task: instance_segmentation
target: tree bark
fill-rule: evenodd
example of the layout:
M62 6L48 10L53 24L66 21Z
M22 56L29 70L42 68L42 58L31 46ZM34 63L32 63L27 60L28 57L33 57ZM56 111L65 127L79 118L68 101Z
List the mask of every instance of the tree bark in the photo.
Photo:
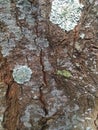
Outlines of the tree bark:
M49 21L49 17L51 10L51 1L43 0L1 0L0 3L0 9L1 13L0 18L0 44L1 48L0 55L0 130L66 130L98 130L98 112L97 114L98 108L98 59L97 61L98 53L98 20L97 22L98 15L97 11L98 7L98 2L95 0L91 3L88 1L83 1L84 7L79 24L75 28L75 29L69 32L64 31ZM32 74L29 81L20 83L14 79L13 74L15 68L19 68L21 66L27 66L32 72ZM18 77L22 77L19 74Z

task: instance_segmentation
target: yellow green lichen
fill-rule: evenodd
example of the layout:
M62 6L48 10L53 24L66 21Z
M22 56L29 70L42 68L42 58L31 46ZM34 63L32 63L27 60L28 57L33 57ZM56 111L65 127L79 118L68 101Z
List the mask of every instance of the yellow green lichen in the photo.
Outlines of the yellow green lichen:
M63 70L58 70L57 73L57 75L60 75L66 77L64 78L69 78L73 75L69 72L71 71Z

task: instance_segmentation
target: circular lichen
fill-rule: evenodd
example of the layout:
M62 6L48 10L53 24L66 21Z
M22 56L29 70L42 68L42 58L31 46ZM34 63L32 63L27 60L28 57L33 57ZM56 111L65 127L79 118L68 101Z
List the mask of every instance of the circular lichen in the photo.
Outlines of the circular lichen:
M28 66L24 65L25 66L18 66L13 69L13 75L14 81L15 81L20 84L22 84L30 80L32 72L30 68Z
M68 31L73 30L76 25L77 25L79 20L80 20L82 8L83 8L83 5L79 3L79 0L53 0L52 5L50 17L50 21L55 24L56 24L64 30Z

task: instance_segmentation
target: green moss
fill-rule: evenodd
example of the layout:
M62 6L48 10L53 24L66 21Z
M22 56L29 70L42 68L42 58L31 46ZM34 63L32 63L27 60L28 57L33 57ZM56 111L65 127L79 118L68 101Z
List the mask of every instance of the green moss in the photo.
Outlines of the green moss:
M57 73L57 75L60 75L65 77L66 78L70 78L72 75L69 71L65 70L58 70Z

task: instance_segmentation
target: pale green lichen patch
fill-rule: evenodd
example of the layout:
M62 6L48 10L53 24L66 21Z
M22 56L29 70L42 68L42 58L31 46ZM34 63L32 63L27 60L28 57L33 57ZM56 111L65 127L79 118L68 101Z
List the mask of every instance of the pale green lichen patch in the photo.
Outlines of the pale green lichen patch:
M22 84L29 81L31 77L32 72L30 68L28 66L24 65L25 66L19 66L15 67L13 71L13 75L14 81L15 81L20 84Z
M50 17L50 21L59 26L63 29L67 31L73 30L74 28L77 24L81 16L81 11L83 7L83 5L79 3L79 0L54 0L52 3L52 7Z
M11 50L13 50L13 49L16 45L17 42L15 41L18 41L22 36L21 30L20 27L15 23L17 22L15 17L14 16L14 11L11 10L13 10L10 2L12 1L8 0L0 0L0 7L1 11L0 16L0 46L2 47L2 51L0 52L3 54L3 58L4 57L8 56Z
M72 77L72 73L71 75L70 71L64 70L58 70L57 73L57 75L60 75L66 77L64 78L68 78Z

